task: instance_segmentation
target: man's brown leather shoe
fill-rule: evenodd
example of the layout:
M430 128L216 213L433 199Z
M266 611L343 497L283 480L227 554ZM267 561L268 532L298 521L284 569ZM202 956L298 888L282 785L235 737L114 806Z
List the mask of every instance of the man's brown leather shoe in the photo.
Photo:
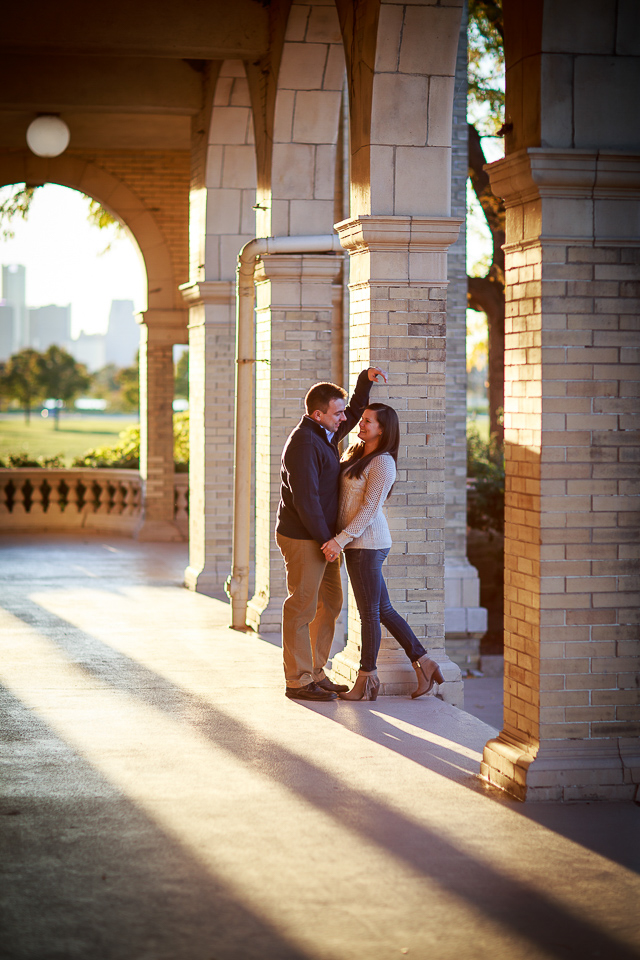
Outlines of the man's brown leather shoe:
M329 701L337 698L337 693L323 689L312 681L310 684L300 687L286 687L285 694L289 699L295 699L313 701Z
M327 691L338 693L347 692L349 689L348 685L336 684L327 677L324 677L321 681L317 681L315 685Z

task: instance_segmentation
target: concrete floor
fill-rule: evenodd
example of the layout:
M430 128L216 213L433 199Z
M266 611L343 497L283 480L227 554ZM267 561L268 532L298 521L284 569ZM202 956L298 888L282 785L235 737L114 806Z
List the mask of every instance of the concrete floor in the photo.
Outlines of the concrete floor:
M5 960L379 960L407 956L425 960L483 960L487 958L595 958L629 960L640 955L640 808L633 804L521 805L488 787L476 778L482 747L496 729L435 699L383 698L373 703L307 705L284 699L279 646L229 629L227 605L182 589L185 546L135 543L124 539L26 537L0 539L0 640L1 644L0 957Z

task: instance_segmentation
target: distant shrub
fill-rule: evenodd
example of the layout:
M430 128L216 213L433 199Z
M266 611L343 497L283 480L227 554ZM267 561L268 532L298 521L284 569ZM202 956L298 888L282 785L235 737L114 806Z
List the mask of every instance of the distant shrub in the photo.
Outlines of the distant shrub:
M173 417L174 449L174 464L176 472L188 472L189 466L189 411L175 413Z
M0 468L61 468L65 466L64 459L62 454L51 457L47 457L41 456L35 459L25 451L14 454L10 454L3 460L0 459Z
M72 462L74 467L88 467L122 469L139 469L140 463L140 428L138 424L120 432L118 442L112 446L99 447L88 451L81 457L77 458ZM177 472L188 472L189 464L189 413L174 414L173 420L174 438L174 467Z
M138 425L134 425L121 432L118 441L112 446L104 446L92 449L73 461L72 466L77 467L112 468L139 469L140 455L140 429Z
M504 453L494 437L487 441L483 440L475 426L470 426L467 435L467 475L471 482L467 500L467 523L470 528L486 531L492 530L502 535L504 529L504 510L505 480Z

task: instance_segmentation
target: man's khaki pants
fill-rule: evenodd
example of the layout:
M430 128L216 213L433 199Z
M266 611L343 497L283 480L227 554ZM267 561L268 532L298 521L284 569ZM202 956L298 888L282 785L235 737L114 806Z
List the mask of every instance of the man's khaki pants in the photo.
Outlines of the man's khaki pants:
M327 562L316 540L296 540L276 534L276 541L285 561L288 596L283 605L283 657L286 686L299 687L322 680L325 676L324 667L329 657L335 629L335 624L340 615L343 599L339 561Z

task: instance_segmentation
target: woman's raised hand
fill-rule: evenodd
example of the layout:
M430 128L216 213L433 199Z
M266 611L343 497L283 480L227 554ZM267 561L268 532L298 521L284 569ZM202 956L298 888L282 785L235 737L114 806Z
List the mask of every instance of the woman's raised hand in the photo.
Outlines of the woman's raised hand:
M388 377L387 372L380 368L374 367L370 367L367 372L370 381L375 382L381 382L388 383ZM382 377L382 381L378 379Z

